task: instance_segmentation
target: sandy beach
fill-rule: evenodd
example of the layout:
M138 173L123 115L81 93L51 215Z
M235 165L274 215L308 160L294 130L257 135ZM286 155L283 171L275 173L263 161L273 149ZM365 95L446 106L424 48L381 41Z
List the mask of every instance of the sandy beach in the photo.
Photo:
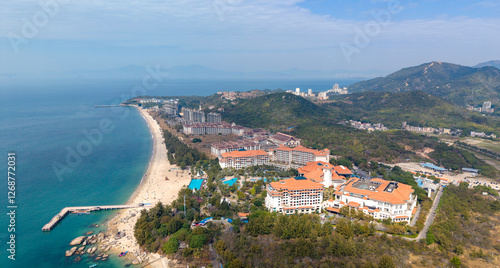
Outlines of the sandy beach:
M160 202L164 204L169 204L177 198L178 191L184 186L189 184L190 180L190 176L187 171L182 171L176 166L169 163L162 133L159 125L146 110L136 107L146 121L152 135L153 143L153 151L148 168L140 184L126 204L150 203L152 206L146 206L146 210ZM111 245L114 251L129 251L127 258L133 260L140 256L144 263L154 262L151 267L167 267L168 262L165 258L160 260L161 256L158 254L147 254L141 251L134 237L134 233L133 229L142 208L137 208L122 211L109 222L108 226L108 230L111 235L106 244ZM125 236L118 239L114 238L117 232L125 233ZM164 179L168 176L168 180Z

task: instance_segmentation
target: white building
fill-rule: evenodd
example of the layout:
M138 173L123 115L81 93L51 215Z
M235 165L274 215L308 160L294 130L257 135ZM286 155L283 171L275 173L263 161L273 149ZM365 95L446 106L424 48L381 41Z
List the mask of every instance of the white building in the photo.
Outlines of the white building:
M307 148L300 145L296 147L292 148L287 147L282 145L274 150L274 154L272 160L276 162L288 164L295 164L304 165L309 162L321 161L325 162L329 162L330 153L329 149L317 150Z
M211 147L211 153L217 157L221 157L223 153L224 153L241 150L248 150L246 151L255 150L260 150L260 144L253 141L245 140L242 140L234 142L232 141L216 143L213 143Z
M265 165L269 164L269 154L262 150L252 150L250 151L235 151L223 153L219 159L219 163L222 168L234 168L238 169L258 165Z
M350 179L344 184L336 188L335 196L335 200L327 200L323 205L327 211L334 213L339 213L340 209L346 206L352 209L360 210L376 219L391 219L395 222L409 222L416 210L417 198L413 193L415 191L408 185L392 181L388 181L381 179L374 179L367 181L355 177Z
M294 177L296 178L291 178L269 183L266 188L267 194L265 201L266 207L272 212L279 212L284 214L303 213L310 213L321 210L321 205L323 201L323 191L324 189L322 184L311 181L304 177Z

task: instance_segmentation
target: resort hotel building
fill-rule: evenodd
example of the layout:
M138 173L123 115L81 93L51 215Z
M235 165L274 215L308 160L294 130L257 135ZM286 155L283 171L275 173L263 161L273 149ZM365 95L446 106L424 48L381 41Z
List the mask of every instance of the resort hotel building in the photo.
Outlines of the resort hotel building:
M293 148L282 145L274 150L273 161L290 165L297 165L302 166L309 162L320 161L329 162L330 150L327 149L319 150L310 149L303 146L299 145Z
M234 151L223 153L219 159L219 163L222 168L234 168L238 169L258 165L265 165L269 164L269 154L262 150L254 150L248 151L242 150L244 151Z
M332 187L336 187L346 182L346 178L350 178L353 174L349 169L344 166L335 166L329 163L321 161L317 161L313 162L310 162L306 165L302 167L298 168L299 176L303 176L310 180L315 182L320 183L326 188Z
M267 185L267 195L265 199L265 206L272 212L279 212L284 214L303 213L311 213L316 211L320 212L323 199L323 192L324 188L321 183L314 182L304 177L295 177L272 182Z
M337 186L335 193L335 200L328 200L323 205L328 212L335 213L339 213L341 208L346 206L352 209L360 210L376 219L391 219L395 222L409 222L416 210L417 198L411 186L393 181L388 181L376 178L369 181L354 177L348 180L345 184Z

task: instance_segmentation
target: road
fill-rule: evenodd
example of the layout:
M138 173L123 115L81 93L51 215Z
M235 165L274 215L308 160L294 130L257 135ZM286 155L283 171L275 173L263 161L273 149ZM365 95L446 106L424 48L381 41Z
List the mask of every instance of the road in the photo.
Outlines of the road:
M219 260L218 255L212 244L209 244L209 256L212 262L212 266L217 268L222 267Z
M427 233L435 218L436 214L436 210L439 204L439 202L443 192L443 188L441 187L440 187L437 194L436 195L431 208L427 216L427 218L424 227L415 240L419 241L421 239L426 238Z
M417 210L414 217L411 221L409 226L415 226L415 225L417 221L420 216L421 209L421 205L419 203L417 206Z

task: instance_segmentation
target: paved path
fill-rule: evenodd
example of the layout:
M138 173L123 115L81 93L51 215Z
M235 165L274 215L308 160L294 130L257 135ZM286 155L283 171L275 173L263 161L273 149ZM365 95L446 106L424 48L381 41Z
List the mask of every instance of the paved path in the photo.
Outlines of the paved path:
M439 202L443 192L443 188L441 187L440 187L437 193L433 202L433 204L427 216L427 218L424 227L415 240L419 241L420 239L425 238L426 238L427 233L435 218L436 214L436 210L439 204Z
M53 229L67 214L80 211L80 212L91 211L108 210L121 209L134 208L144 206L141 204L137 204L139 205L114 205L92 206L88 206L70 207L66 207L64 208L57 214L46 224L42 227L42 231L49 231Z
M411 221L409 226L415 226L416 222L417 222L419 217L420 217L421 207L421 205L419 204L417 204L417 210L415 214L415 215Z

